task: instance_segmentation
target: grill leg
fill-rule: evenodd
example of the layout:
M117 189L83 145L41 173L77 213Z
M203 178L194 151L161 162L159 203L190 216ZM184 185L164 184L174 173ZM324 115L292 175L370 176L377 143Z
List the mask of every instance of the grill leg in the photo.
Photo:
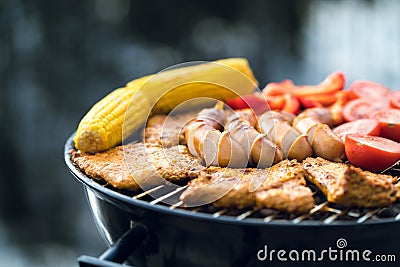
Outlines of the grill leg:
M142 242L147 236L146 230L142 225L137 225L132 227L107 250L98 258L86 256L82 256L78 258L79 266L82 267L122 267L122 264L131 254ZM123 265L124 266L128 265Z

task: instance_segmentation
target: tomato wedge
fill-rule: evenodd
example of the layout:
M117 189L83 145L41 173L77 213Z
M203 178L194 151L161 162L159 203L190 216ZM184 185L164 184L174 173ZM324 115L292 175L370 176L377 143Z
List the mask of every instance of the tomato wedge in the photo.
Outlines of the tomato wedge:
M351 121L363 118L365 118L370 114L375 111L385 109L389 107L389 104L387 100L385 101L375 101L368 99L364 98L360 98L348 102L344 107L343 110L343 118L347 121Z
M359 134L375 136L379 136L381 128L378 120L370 119L361 119L345 123L333 129L333 132L340 138L344 141L347 134Z
M348 159L353 165L361 168L367 170L375 172L379 172L384 170L396 163L400 158L400 144L391 140L385 138L373 136L354 134L347 134L345 144L345 149L346 155Z
M390 95L390 103L391 107L395 108L400 109L400 91L395 91L397 92L392 92Z
M389 109L385 110L377 111L369 115L370 118L375 119L379 121L381 126L381 131L380 136L393 140L397 142L400 142L400 110L398 109Z
M349 91L349 95L351 99L360 98L365 98L373 100L380 100L383 98L387 98L389 94L389 89L382 85L381 84L370 81L356 81L351 84Z

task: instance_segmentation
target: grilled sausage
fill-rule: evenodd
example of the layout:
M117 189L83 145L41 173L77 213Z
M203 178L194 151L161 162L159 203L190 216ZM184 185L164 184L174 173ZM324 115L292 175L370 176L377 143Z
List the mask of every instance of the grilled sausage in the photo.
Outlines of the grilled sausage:
M259 130L263 133L274 143L282 150L283 156L285 158L293 159L302 160L310 156L312 156L313 152L311 147L307 140L306 135L302 135L295 129L289 124L293 118L292 117L282 113L274 111L268 111L261 116L259 120Z
M334 121L333 116L329 109L327 108L320 107L316 108L313 108L307 109L301 113L293 120L292 125L296 128L297 123L304 118L310 118L321 123L326 124L330 127L334 126Z
M293 120L293 127L297 129L301 133L307 136L307 140L311 145L315 155L331 161L340 162L344 159L345 156L344 145L341 139L333 133L330 127L334 125L334 119L329 109L323 108L312 108L314 109L309 109L303 112Z
M340 162L344 159L345 155L344 146L343 141L335 134L333 132L326 124L320 124L315 131L312 140L312 145L315 155L316 155L331 161Z
M225 130L229 131L235 140L242 145L248 156L250 165L256 166L262 168L270 167L283 159L281 150L264 135L260 133L252 126L256 124L257 120L251 110L246 109L244 110L238 111L229 117L225 126Z
M231 134L225 131L221 133L221 131L225 118L225 114L221 106L217 104L216 107L209 109L203 109L194 121L190 122L185 131L185 136L189 151L194 156L202 158L205 162L207 166L211 165L224 167L241 168L246 167L248 161L246 153L240 144L235 139L231 138Z

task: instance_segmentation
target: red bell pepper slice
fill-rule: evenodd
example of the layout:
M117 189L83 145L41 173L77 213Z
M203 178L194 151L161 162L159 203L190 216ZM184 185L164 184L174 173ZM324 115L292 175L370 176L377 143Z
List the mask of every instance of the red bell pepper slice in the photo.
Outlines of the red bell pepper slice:
M300 108L300 103L298 99L294 96L291 94L286 94L284 95L285 101L285 103L282 109L281 110L295 115L299 112Z
M307 96L312 96L322 94L332 94L343 89L345 85L345 78L343 73L338 71L334 72L326 77L324 81L317 85L296 86L294 90L291 92L296 96L300 97Z
M337 95L335 94L317 94L319 95L314 95L299 97L299 99L303 107L306 108L322 107L329 106L335 103L337 99Z
M249 108L251 108L256 115L262 114L263 113L270 109L266 100L263 96L260 96L256 94L253 94L249 95L243 96L235 98L226 100L226 104L234 110Z
M284 94L289 93L295 88L295 86L291 80L284 80L281 82L272 82L268 83L264 89L263 88L262 92L266 97L271 96L279 96Z
M286 100L285 99L284 95L280 95L278 96L266 96L266 99L269 105L271 110L280 110L282 109L284 105Z

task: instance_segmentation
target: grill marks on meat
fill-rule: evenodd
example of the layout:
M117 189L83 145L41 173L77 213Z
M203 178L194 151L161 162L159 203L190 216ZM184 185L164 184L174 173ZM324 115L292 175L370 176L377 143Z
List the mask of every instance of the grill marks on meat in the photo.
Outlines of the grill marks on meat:
M162 114L152 116L148 121L146 127L144 131L144 139L145 143L159 144L165 147L169 147L181 144L184 145L186 144L185 137L185 130L187 123L196 117L198 113L192 112L181 114L174 116L169 116Z
M188 187L181 195L181 200L187 205L191 206L196 204L213 202L212 205L225 208L236 208L240 209L253 207L264 208L269 208L292 213L299 214L306 213L315 205L311 190L305 186L306 182L304 176L304 171L298 163L294 160L285 160L270 168L264 169L256 169L250 168L244 169L208 168L200 172L197 179L190 181ZM263 179L261 186L251 193L249 189L253 179Z
M329 202L336 203L346 207L364 207L368 208L372 207L389 206L396 200L396 189L393 184L395 179L389 175L377 174L362 170L353 166L342 163L334 163L321 158L307 158L303 163L303 167L307 173L307 178L318 187L320 188L327 198Z
M160 184L165 184L165 180L176 183L180 183L187 181L189 171L194 168L202 168L201 162L190 154L185 146L178 145L167 148L154 144L149 144L137 143L135 144L128 144L124 146L119 146L104 152L93 154L89 154L76 151L72 151L72 160L85 174L95 179L104 180L115 188L136 191L142 189L146 190Z

